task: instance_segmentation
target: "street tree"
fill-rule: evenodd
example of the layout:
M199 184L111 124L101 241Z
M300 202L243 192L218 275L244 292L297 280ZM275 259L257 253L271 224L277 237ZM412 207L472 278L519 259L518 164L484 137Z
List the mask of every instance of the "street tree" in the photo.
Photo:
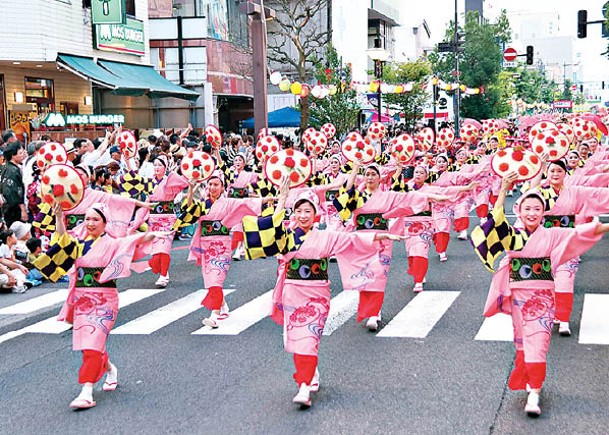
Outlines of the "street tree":
M511 40L511 32L506 12L504 9L493 24L479 18L477 12L471 11L465 15L465 23L458 31L464 35L463 51L460 55L460 83L470 88L483 88L483 93L466 97L462 100L461 113L462 117L482 119L505 117L508 106L508 101L511 96L510 88L501 82L501 72L502 46ZM454 53L440 53L436 51L430 55L433 68L444 81L451 82L456 80L454 69ZM445 42L452 42L454 33L454 21L448 25L445 37Z
M398 109L404 114L404 118L405 127L409 130L413 129L417 121L422 118L424 108L431 98L430 94L421 86L417 85L427 80L432 74L432 70L431 63L426 58L420 58L415 61L409 62L395 62L386 64L383 70L383 81L389 84L397 85L412 82L416 83L411 92L396 94L384 94L383 98L388 105Z
M330 34L323 16L327 11L327 0L270 0L265 3L276 11L276 18L268 24L267 57L277 65L281 66L280 70L302 83L309 81L313 75L313 66L318 60L323 49L329 41ZM307 127L309 122L309 107L310 103L308 95L302 95L300 100L301 122L301 130Z
M318 128L322 125L329 122L334 124L337 130L337 137L347 132L357 125L358 120L359 108L356 91L350 87L352 73L350 64L344 65L341 58L334 47L330 43L325 50L325 62L317 62L315 73L315 78L320 84L328 86L334 85L337 92L322 99L312 99L310 106L310 111L311 125Z

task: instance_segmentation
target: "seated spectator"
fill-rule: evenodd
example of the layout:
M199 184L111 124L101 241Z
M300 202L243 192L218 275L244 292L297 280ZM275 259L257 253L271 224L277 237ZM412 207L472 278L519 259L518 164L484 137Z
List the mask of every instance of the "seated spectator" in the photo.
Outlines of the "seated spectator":
M29 272L27 268L16 261L12 252L12 247L18 242L12 230L10 230L0 232L0 242L3 242L0 246L0 282L3 292L24 293L33 284L25 278ZM6 284L2 284L5 280ZM6 274L6 277L1 276Z
M18 263L22 264L27 263L29 251L25 243L31 236L31 224L18 221L16 221L10 226L9 230L14 233L16 242L11 248L14 258Z

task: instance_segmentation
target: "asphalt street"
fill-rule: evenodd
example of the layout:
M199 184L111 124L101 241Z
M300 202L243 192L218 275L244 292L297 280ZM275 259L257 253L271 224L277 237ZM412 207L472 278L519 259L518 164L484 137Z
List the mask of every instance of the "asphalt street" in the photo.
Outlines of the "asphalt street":
M453 233L448 251L449 262L441 263L432 248L425 292L417 295L412 292L412 278L407 275L404 245L396 242L380 330L372 334L348 314L321 343L320 356L321 387L310 409L302 410L290 402L298 388L292 379L292 356L283 351L282 328L267 318L255 318L236 335L191 334L202 328L201 321L209 313L194 300L181 316L152 332L110 335L107 351L119 370L119 388L114 392L101 392L101 382L95 389L96 408L75 412L67 406L78 393L77 375L81 356L71 350L71 332L45 333L26 331L59 311L60 303L53 303L28 313L0 314L0 434L77 434L87 432L102 434L207 434L364 434L381 432L395 434L574 434L606 434L609 430L609 345L579 343L584 298L605 293L609 275L607 259L609 240L603 240L584 256L577 278L571 337L560 337L555 331L549 356L547 380L541 395L542 416L532 420L523 413L527 393L510 391L506 384L513 362L514 350L512 342L475 339L484 321L482 312L491 276L475 257L469 242L459 241ZM200 270L186 259L188 241L176 241L170 272L171 283L165 291L148 293L121 309L115 329L175 303L203 287ZM276 261L269 259L252 262L240 261L232 265L224 288L235 290L226 297L236 320L241 306L245 317L252 315L251 304L274 286ZM422 302L428 293L450 296L448 306L440 314L419 313L431 329L422 337L386 337L381 334L404 308ZM64 289L66 284L45 284L22 294L0 295L0 313L26 301ZM136 289L154 289L155 276L148 272L119 281L121 293ZM333 297L343 296L336 263L330 267Z

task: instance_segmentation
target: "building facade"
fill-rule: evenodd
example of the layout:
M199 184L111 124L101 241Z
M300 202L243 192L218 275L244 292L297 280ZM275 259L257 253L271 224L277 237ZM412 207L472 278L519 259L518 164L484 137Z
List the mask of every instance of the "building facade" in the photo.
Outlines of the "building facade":
M236 131L239 121L253 116L253 96L252 61L247 16L239 12L237 0L151 0L149 12L150 22L150 54L152 63L163 76L175 83L195 91L201 95L190 107L183 102L168 101L165 112L167 122L177 122L185 119L192 112L193 125L217 124L225 131Z
M2 6L3 18L10 24L0 27L0 128L13 127L33 138L47 131L53 132L61 129L94 130L95 124L45 126L45 119L49 113L59 113L64 117L71 114L121 114L126 126L132 129L158 127L160 101L166 98L197 98L195 93L175 86L165 80L150 67L148 35L148 0L110 0L106 2L93 2L89 0L30 0L26 2L18 0L4 0ZM104 19L106 11L112 23L94 24L92 8L108 8L96 13Z

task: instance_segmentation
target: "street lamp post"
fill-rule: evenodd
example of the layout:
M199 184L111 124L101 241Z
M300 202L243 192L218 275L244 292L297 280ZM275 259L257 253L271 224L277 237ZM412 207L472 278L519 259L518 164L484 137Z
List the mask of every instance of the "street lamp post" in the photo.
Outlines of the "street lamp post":
M377 117L379 122L381 122L381 88L380 79L382 78L383 66L390 56L389 52L381 47L382 43L381 39L374 39L374 48L367 49L367 54L374 62L374 76L379 80L377 92Z

